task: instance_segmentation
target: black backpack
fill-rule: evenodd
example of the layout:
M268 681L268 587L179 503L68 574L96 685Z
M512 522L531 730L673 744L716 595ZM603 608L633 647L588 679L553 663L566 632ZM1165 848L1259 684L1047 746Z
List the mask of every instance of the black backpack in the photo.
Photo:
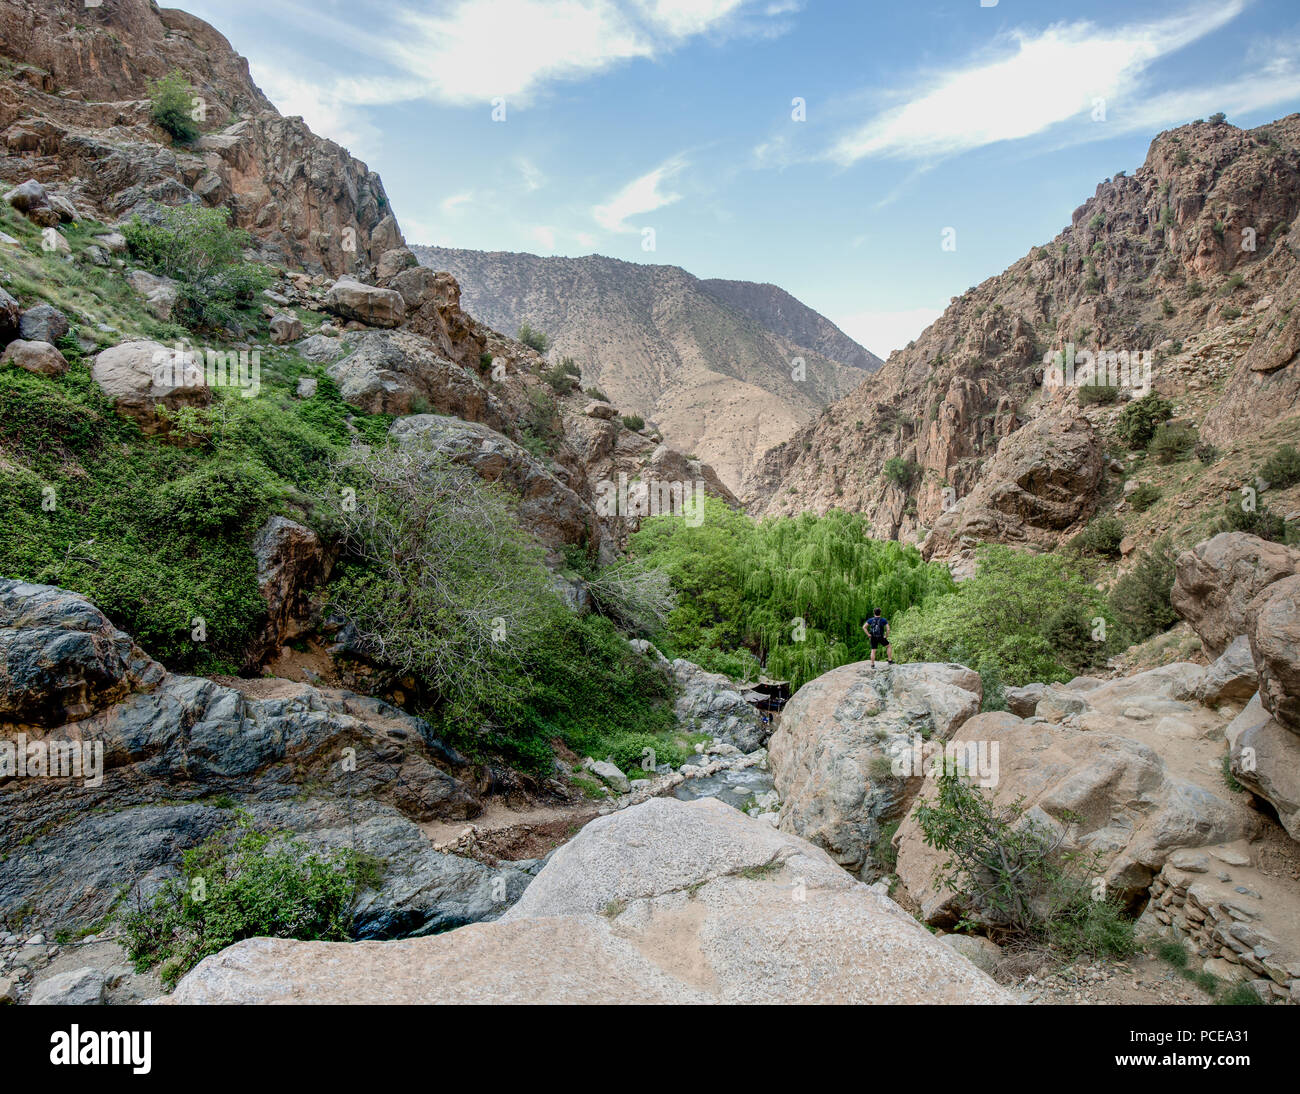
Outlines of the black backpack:
M873 617L868 620L868 628L870 637L878 640L884 638L887 619L883 617Z

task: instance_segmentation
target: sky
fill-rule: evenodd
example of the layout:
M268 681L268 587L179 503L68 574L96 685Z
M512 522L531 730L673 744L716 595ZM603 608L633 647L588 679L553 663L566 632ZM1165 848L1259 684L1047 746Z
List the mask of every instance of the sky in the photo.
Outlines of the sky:
M1293 0L905 0L173 0L218 27L249 60L254 79L284 115L301 114L315 131L344 145L380 174L409 243L574 256L589 254L681 266L695 275L775 283L822 313L880 357L906 344L960 294L1058 233L1104 178L1139 167L1156 133L1219 111L1246 128L1300 110L1300 6Z

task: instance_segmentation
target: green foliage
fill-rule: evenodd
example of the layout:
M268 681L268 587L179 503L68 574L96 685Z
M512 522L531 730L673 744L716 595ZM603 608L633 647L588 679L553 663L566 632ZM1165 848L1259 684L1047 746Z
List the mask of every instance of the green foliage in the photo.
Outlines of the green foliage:
M1223 517L1217 527L1217 531L1244 532L1272 542L1288 543L1292 538L1284 517L1265 505L1260 505L1256 508L1247 510L1237 503L1229 503L1225 508Z
M985 669L995 668L1010 685L1067 679L1114 651L1113 614L1100 593L1066 558L1055 555L1030 555L1001 545L981 548L976 574L944 595L926 599L921 605L900 615L894 624L894 647L900 660L954 661ZM1092 642L1093 618L1106 620L1108 639ZM1071 636L1067 647L1060 644L1065 635ZM1071 613L1068 618L1059 614L1066 608ZM1086 645L1080 638L1086 628Z
M1162 422L1157 427L1148 449L1159 463L1166 464L1174 462L1193 450L1199 439L1196 428L1187 422Z
M1095 519L1088 524L1085 529L1069 541L1068 547L1077 553L1101 558L1116 559L1120 557L1120 544L1124 536L1124 530L1122 522L1114 516L1104 516Z
M200 131L192 115L194 90L179 70L174 70L165 77L147 84L151 102L150 113L152 120L177 140L186 143L191 142L199 136Z
M911 605L955 587L945 565L924 562L915 548L872 540L864 517L834 510L820 517L810 514L757 522L714 499L706 499L702 523L693 528L676 516L647 519L630 543L635 557L668 573L679 602L654 640L669 655L697 658L702 649L725 651L747 650L765 664L767 674L799 684L836 666L868 657L869 643L860 626L877 606L890 618Z
M1169 538L1162 538L1142 555L1132 570L1120 577L1111 591L1109 600L1112 611L1133 641L1141 641L1172 626L1178 617L1169 599L1175 578L1174 553Z
M517 337L518 341L531 348L540 354L545 354L551 344L548 336L542 331L532 328L529 324L525 323L520 326Z
M909 489L919 473L919 466L913 461L905 460L899 457L894 457L885 461L883 472L886 479L904 490Z
M528 404L522 431L522 444L534 457L541 458L550 454L563 438L562 423L554 396L546 390L530 389L527 394Z
M1129 449L1145 449L1155 434L1158 425L1172 417L1173 405L1153 391L1127 405L1121 413L1117 425L1117 432Z
M1060 834L1026 816L1022 798L1001 807L956 771L939 775L935 797L918 802L913 812L926 844L950 856L936 871L935 883L951 888L961 899L968 917L1017 939L1051 942L1068 956L1128 956L1136 950L1132 924L1121 917L1118 906L1090 899L1091 873L1096 861L1062 849Z
M1118 401L1119 395L1119 388L1114 386L1094 384L1086 384L1079 387L1078 392L1079 405L1084 406L1097 404L1102 405L1112 404Z
M584 389L585 394L595 400L607 403L611 402L608 396L599 388L595 386L590 386Z
M348 939L356 896L375 880L373 865L351 850L316 852L285 832L258 831L247 812L239 812L237 825L184 852L179 877L167 880L148 901L137 893L136 905L119 916L129 957L138 972L157 967L164 985L170 988L202 959L244 938L261 937L338 941Z
M1196 444L1194 448L1194 453L1199 462L1207 466L1213 463L1218 459L1220 454L1219 450L1216 446L1209 442L1202 441Z
M1161 490L1152 483L1144 481L1128 497L1129 503L1135 512L1144 512L1163 496Z
M543 372L543 378L557 395L566 395L578 388L580 379L580 371L572 357L564 357L558 364Z
M640 432L645 426L645 421L641 416L635 415L623 415L621 421L625 428L634 432Z
M284 490L268 472L265 467L251 461L213 462L156 488L151 498L150 515L158 521L200 536L211 535L261 521L284 495Z
M1300 483L1300 453L1295 446L1284 445L1277 448L1273 454L1259 467L1259 476L1269 484L1270 489L1281 489Z
M256 294L270 285L273 276L266 267L243 261L243 251L252 243L248 232L230 227L228 209L184 206L164 210L160 224L146 224L137 217L122 229L133 257L152 272L178 281L173 318L194 330L238 328L241 307L247 308Z

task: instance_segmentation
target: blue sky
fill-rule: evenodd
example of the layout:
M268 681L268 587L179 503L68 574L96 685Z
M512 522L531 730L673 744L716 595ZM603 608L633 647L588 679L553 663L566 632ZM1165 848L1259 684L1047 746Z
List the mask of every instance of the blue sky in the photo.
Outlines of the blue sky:
M1257 125L1300 109L1300 8L1293 0L997 1L697 0L175 0L216 25L249 60L254 78L284 114L298 114L380 172L409 242L562 255L604 254L633 261L677 264L699 276L775 282L822 312L881 357L916 335L956 296L1056 234L1102 178L1139 166L1156 132L1222 110L1235 125ZM956 250L941 247L945 228L955 228Z

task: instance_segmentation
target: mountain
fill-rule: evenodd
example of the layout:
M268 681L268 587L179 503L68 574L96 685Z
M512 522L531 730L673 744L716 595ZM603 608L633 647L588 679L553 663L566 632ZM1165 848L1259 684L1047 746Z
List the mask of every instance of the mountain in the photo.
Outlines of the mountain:
M848 392L881 362L823 317L775 286L729 281L704 281L675 266L637 264L597 255L576 258L542 257L526 254L415 246L421 264L452 273L460 281L465 307L496 329L513 334L525 323L549 335L552 359L572 356L582 369L583 385L600 387L622 410L654 420L667 442L710 463L733 490L766 450L788 438L823 407ZM803 358L803 379L796 379L798 358Z
M1295 218L1300 210L1300 114L1246 131L1215 118L1159 134L1137 172L1104 180L1056 238L962 295L909 347L892 354L883 369L763 458L740 491L751 512L769 514L838 508L866 513L878 535L923 543L926 554L949 558L990 540L1047 549L1061 542L1101 510L1123 516L1128 549L1165 532L1208 531L1231 493L1254 479L1253 469L1269 450L1297 439L1300 386L1300 260ZM1046 365L1082 352L1148 354L1152 386L1199 436L1205 458L1166 465L1133 453L1117 432L1125 407L1143 388L1132 385L1093 401L1074 387L1044 385ZM1144 480L1163 493L1160 502L1140 512L1123 499Z

